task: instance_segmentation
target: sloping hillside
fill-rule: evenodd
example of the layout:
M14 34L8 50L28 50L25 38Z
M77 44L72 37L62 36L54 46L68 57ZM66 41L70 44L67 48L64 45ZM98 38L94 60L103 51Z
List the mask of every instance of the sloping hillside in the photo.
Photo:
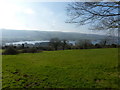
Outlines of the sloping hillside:
M3 43L6 42L17 41L32 40L50 40L52 38L56 38L56 37L60 39L74 40L87 39L101 39L105 37L105 36L93 34L86 34L80 33L66 32L57 32L53 31L55 32L51 31L33 31L19 30L1 30L2 32L2 39Z

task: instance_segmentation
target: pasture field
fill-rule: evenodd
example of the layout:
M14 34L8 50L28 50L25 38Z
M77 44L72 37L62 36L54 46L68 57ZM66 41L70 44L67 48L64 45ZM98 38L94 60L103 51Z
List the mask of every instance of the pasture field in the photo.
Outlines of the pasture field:
M118 88L118 70L117 72L118 64L118 49L116 48L107 48L105 49L89 49L71 50L51 51L46 51L39 53L25 53L27 54L22 53L17 55L2 55L2 67L3 71L2 72L3 80L2 82L3 88Z
M2 49L0 49L0 53L2 53Z

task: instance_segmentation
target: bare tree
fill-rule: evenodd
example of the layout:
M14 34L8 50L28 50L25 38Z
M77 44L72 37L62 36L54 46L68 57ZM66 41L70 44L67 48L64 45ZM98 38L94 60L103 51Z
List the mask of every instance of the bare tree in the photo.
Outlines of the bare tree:
M61 40L60 40L57 38L52 38L50 41L50 45L56 50L58 50L58 48L61 44Z
M93 43L89 40L85 40L87 39L83 40L79 40L77 44L79 48L85 49L90 48L91 48L92 44Z
M118 41L117 37L106 36L105 38L101 39L101 41L99 42L101 46L105 47L106 45L117 44L118 42Z
M61 44L63 51L67 45L67 40L63 39L65 40L62 40Z
M115 30L119 28L120 28L120 13L118 12L118 8L120 8L120 2L74 2L70 4L69 3L67 9L67 13L70 18L71 19L67 20L67 23L75 23L79 25L82 25L89 24L93 25L94 28L91 29L104 30Z
M103 48L104 47L108 44L108 39L106 37L104 40L103 38L100 42L100 44Z

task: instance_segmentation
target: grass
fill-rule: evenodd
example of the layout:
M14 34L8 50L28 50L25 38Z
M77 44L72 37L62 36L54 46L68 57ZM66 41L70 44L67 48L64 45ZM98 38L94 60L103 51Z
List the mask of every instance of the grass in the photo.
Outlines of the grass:
M2 49L0 49L0 53L2 53Z
M74 50L54 51L47 51L40 53L36 53L32 54L32 53L27 54L11 55L3 55L2 57L3 81L2 86L3 84L3 88L118 88L118 73L117 69L118 65L118 53L117 49L113 48L109 49L94 49L78 50Z

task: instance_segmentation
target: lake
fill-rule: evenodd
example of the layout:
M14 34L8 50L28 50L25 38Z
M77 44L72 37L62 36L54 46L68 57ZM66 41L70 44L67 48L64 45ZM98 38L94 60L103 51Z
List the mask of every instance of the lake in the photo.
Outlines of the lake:
M50 42L49 40L43 40L39 41L21 41L17 42L7 43L4 45L15 45L28 44L33 44L33 45L37 43ZM76 43L76 41L68 41L69 44L75 45Z
M14 45L18 46L16 45L26 44L30 44L35 45L37 43L41 43L46 42L47 43L51 41L47 40L42 40L40 41L21 41L8 43L4 44L6 45ZM76 45L76 44L78 41L77 40L71 41L71 40L67 42L69 44ZM100 42L100 40L94 40L90 42L93 42L91 43L95 45L96 44ZM114 43L115 43L115 42L114 41ZM117 42L116 41L116 43L117 43Z

